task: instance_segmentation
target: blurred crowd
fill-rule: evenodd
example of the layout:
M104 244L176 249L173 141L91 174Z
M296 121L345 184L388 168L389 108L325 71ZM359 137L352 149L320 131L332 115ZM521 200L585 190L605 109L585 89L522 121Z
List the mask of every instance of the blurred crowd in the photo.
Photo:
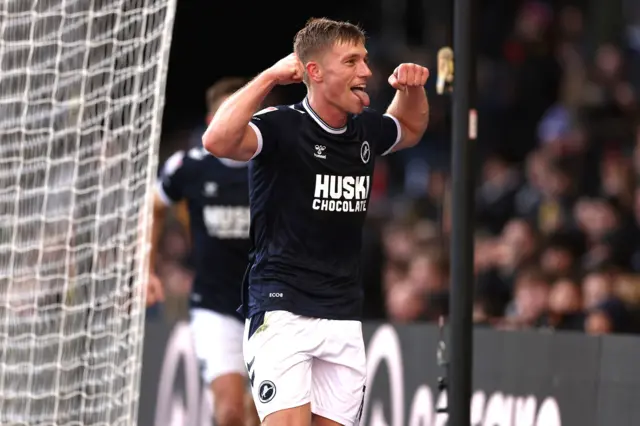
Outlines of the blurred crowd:
M497 17L482 12L481 26L492 25L492 34L479 39L477 106L480 120L476 182L474 286L474 320L478 325L505 329L544 328L601 333L632 333L640 331L640 184L640 25L594 40L587 28L586 9L577 3L518 2L512 13ZM377 163L369 215L364 234L362 276L366 302L365 318L398 322L431 321L448 314L451 216L449 160L450 148L450 99L437 97L430 82L431 125L421 145L411 150L387 157ZM184 211L178 210L175 220L169 223L161 243L158 271L171 296L160 310L170 317L183 316L192 275L189 258L189 238ZM393 95L385 85L385 77L399 58L374 47L373 70L378 77L369 85L374 107L383 108ZM437 45L403 50L403 60L432 62Z

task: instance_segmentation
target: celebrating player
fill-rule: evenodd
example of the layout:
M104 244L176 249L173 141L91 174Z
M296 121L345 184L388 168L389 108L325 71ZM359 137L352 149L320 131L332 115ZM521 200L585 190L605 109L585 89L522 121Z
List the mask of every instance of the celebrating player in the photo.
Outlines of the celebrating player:
M315 425L354 425L361 415L365 388L366 362L361 326L362 291L359 281L362 228L368 205L375 157L415 145L420 140L428 124L429 107L424 87L429 74L426 68L413 64L400 64L388 79L397 92L385 116L370 109L366 86L371 74L368 64L364 33L353 24L313 18L295 37L294 52L262 73L223 103L203 137L204 147L217 157L250 161L250 183L252 262L243 291L243 312L246 316L244 353L257 411L264 425L308 426L313 418ZM297 105L268 108L253 114L273 86L302 82L306 84L309 95Z
M209 383L214 396L214 418L217 426L245 426L246 371L242 355L243 321L236 311L240 304L241 285L247 262L250 247L249 236L249 196L247 163L212 157L201 146L185 152L179 151L168 159L163 168L160 181L155 192L153 246L155 250L167 207L183 200L187 201L193 251L195 256L196 272L190 299L192 329L196 354L201 362L205 382ZM234 78L220 80L208 93L209 117L213 116L219 103L240 88L247 81ZM150 303L162 297L159 280L152 274L147 294L151 297Z

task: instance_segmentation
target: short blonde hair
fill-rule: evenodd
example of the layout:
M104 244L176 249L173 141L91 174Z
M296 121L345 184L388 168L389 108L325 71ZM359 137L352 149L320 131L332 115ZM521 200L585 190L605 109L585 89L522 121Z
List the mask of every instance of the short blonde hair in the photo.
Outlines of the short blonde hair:
M305 64L314 56L324 51L337 43L343 43L364 44L365 40L365 33L360 27L351 23L342 21L337 21L326 18L311 18L306 24L296 35L294 39L294 52L302 63Z

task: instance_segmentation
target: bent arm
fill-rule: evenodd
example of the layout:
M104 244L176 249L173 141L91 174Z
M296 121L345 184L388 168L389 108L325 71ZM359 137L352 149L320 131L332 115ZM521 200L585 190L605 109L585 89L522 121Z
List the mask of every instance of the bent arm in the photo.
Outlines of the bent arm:
M266 70L230 97L221 105L203 136L203 145L206 150L213 155L220 158L227 158L239 161L248 161L255 155L259 148L259 137L249 126L250 120L277 82L275 78Z
M156 263L158 248L160 239L164 225L168 207L162 199L157 188L155 188L153 196L153 211L151 241L150 254L149 258L150 266L150 271L154 271Z
M393 147L392 151L396 151L414 146L419 142L428 126L429 120L429 105L425 89L422 87L409 87L405 90L398 90L386 112L397 119L401 126L401 138L397 144Z

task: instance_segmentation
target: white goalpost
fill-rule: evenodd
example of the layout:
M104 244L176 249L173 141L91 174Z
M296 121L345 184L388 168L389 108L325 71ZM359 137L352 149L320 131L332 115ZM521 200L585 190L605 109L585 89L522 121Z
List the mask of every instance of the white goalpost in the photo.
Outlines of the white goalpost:
M149 191L155 179L167 67L176 0L0 0L0 425L85 426L136 425L145 309L144 296L150 215Z

